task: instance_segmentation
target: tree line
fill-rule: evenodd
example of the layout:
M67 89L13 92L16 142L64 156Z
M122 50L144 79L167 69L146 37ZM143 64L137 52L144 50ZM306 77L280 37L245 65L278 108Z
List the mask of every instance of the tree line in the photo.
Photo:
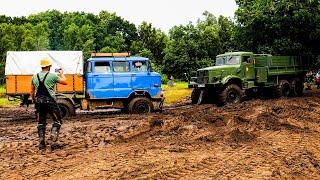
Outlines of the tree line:
M25 17L9 17L4 15L0 16L0 82L4 77L4 65L7 51L55 50L79 50L84 52L85 60L89 57L91 52L120 52L129 51L133 54L148 57L152 60L154 69L164 74L178 78L183 77L183 73L189 73L199 68L213 65L216 55L229 51L252 51L256 53L268 53L276 55L320 54L320 0L314 0L298 1L294 0L236 0L238 6L234 20L223 16L217 18L209 12L204 12L202 17L197 20L186 25L178 25L171 28L168 33L164 33L146 21L137 26L112 12L102 11L97 15L81 12L68 12L62 13L56 10L47 11Z

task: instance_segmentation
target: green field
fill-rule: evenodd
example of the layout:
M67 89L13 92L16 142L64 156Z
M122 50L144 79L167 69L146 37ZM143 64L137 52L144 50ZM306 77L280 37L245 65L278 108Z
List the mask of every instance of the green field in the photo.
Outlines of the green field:
M188 83L186 82L177 82L175 86L171 86L173 87L167 85L163 85L162 88L164 92L165 101L165 105L169 105L177 103L182 101L189 97L190 97L191 93L191 89L188 89Z
M0 85L0 107L6 107L17 106L21 103L18 101L9 101L7 97L5 95L6 92L5 85Z
M184 82L178 82L173 86L163 85L162 88L164 92L165 101L165 105L169 105L177 103L182 101L191 96L191 91L192 90L188 89L188 83ZM0 107L7 107L20 105L18 104L21 102L17 101L9 101L8 99L5 95L6 90L4 85L0 85Z
M0 97L4 95L6 91L5 86L6 85L0 85Z

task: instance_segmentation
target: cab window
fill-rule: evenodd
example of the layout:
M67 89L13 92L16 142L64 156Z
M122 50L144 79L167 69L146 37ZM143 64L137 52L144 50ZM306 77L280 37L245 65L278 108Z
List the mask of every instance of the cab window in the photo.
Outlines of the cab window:
M127 61L114 61L113 64L113 71L116 72L120 72L118 73L125 72L130 72L129 62Z
M147 62L145 61L134 61L133 64L133 71L136 72L147 72L148 70Z
M250 63L250 56L243 56L243 62L246 63Z
M108 62L95 62L94 72L97 73L107 73L111 72L110 65L110 63Z

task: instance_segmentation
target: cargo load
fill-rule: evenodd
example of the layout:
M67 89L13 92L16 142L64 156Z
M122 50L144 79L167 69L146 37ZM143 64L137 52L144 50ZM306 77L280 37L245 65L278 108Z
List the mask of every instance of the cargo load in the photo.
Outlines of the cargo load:
M31 89L31 80L33 75L41 71L40 62L41 59L46 58L51 60L53 64L51 70L52 73L55 73L55 69L62 68L65 74L67 79L68 85L64 85L58 84L56 87L57 93L64 93L68 94L77 93L84 93L83 74L83 55L82 51L8 51L7 54L5 70L6 82L6 90L7 95L17 96L22 95L29 94Z

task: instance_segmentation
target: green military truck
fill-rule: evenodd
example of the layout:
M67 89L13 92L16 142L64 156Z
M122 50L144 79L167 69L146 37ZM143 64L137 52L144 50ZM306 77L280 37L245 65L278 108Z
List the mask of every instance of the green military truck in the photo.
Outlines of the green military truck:
M200 104L206 101L215 101L217 104L222 105L241 102L245 96L252 94L256 94L260 92L268 92L276 97L285 96L302 96L304 85L304 81L305 75L309 68L310 67L312 58L309 56L274 56L267 54L254 54L251 52L233 52L222 54L217 56L215 62L215 66L197 70L197 76L189 84L189 88L193 88L191 99L193 104Z

